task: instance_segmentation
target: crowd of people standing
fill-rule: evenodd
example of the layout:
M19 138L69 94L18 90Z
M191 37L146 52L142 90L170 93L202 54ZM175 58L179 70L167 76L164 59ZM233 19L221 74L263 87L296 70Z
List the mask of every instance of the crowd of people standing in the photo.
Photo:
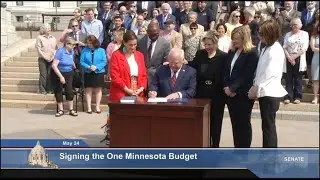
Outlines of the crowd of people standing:
M67 29L62 33L60 40L64 45L58 49L56 40L50 33L50 28L45 25L41 28L36 44L39 54L40 86L39 92L45 94L54 92L58 106L57 117L64 115L62 103L63 88L69 105L70 115L77 116L77 112L73 111L73 79L77 71L82 72L85 90L87 113L92 114L91 101L94 92L96 104L95 112L100 113L100 103L105 80L109 79L111 83L109 99L114 101L126 96L145 96L154 97L161 96L169 99L182 98L209 98L213 100L211 106L211 147L219 147L222 122L225 104L229 108L235 147L250 147L252 138L251 119L252 108L255 100L259 101L262 121L263 139L263 147L277 147L277 137L275 123L276 113L282 100L287 104L292 102L297 105L302 100L302 84L303 72L307 72L310 81L309 86L313 86L314 96L312 103L318 104L319 76L319 9L316 1L305 1L305 9L301 12L295 10L295 1L284 1L282 7L275 1L246 1L244 7L236 3L229 2L228 9L223 9L221 1L212 2L208 1L164 1L160 2L146 1L137 2L133 1L118 2L103 1L98 4L98 14L94 15L94 10L90 8L86 9L82 19L80 8L76 9ZM285 78L285 89L280 83Z

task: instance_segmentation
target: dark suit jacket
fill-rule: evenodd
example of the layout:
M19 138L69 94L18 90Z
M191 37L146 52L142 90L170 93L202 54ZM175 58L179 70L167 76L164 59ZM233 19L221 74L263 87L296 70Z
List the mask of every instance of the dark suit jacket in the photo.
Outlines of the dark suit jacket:
M252 50L248 52L244 52L242 51L237 60L236 60L232 70L231 77L230 75L231 63L233 58L235 54L235 51L229 51L226 61L224 70L223 81L224 86L222 87L229 87L231 91L236 93L239 94L246 94L249 90L253 84L254 75L256 70L258 61L259 59L258 54L255 48L252 49Z
M150 19L151 19L152 15L152 11L155 7L156 9L156 5L154 1L148 1L148 13L147 18ZM137 1L137 12L138 14L142 12L142 1Z
M105 11L103 10L99 12L98 15L97 19L101 21L104 26L109 23L111 23L110 20L111 22L111 17L112 17L114 12L112 11L109 12L107 19L104 19L105 13Z
M164 65L159 67L156 72L155 75L152 80L151 85L149 89L151 91L156 91L158 97L165 97L171 94L172 93L179 92L182 94L182 98L190 98L194 97L196 90L196 83L197 85L196 76L196 70L193 68L187 65L183 65L179 73L174 87L172 84L171 75L171 71L169 66L168 65Z
M246 24L250 27L251 33L251 37L254 45L257 45L259 41L259 32L258 34L259 30L259 23L254 20L249 23Z
M104 3L109 1L97 1L97 11L99 12L103 10L104 8Z
M158 20L160 27L160 29L165 29L165 23L164 25L165 22L163 20L163 15L161 14L157 16L156 19ZM170 19L174 21L176 21L176 19L174 15L170 14L168 14L167 20Z
M312 22L314 17L315 11L317 10L314 10L313 14L312 14L309 22L307 22L308 9L307 11L307 9L301 12L301 19L303 27L301 28L304 30L306 30L307 24Z

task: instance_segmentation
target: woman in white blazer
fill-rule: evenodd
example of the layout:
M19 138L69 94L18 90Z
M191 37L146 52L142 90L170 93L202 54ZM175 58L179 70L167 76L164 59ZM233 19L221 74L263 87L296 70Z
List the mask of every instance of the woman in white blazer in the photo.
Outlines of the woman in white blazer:
M279 26L276 21L272 19L266 21L261 24L259 31L260 41L266 45L261 51L255 77L253 86L249 89L248 95L250 99L254 99L258 98L262 122L263 142L263 147L277 147L277 136L275 120L276 116L276 112L278 111L280 104L281 98L287 94L286 90L282 87L281 81L285 55L282 47L278 41L277 41L281 35L281 31Z
M291 26L292 30L286 34L284 38L284 42L283 46L286 58L286 65L284 70L286 74L285 83L286 81L286 90L288 94L284 99L284 103L289 104L291 100L295 104L299 104L302 98L302 72L307 71L306 58L306 52L308 48L309 44L309 37L308 32L301 30L302 24L300 18L295 18L291 20Z

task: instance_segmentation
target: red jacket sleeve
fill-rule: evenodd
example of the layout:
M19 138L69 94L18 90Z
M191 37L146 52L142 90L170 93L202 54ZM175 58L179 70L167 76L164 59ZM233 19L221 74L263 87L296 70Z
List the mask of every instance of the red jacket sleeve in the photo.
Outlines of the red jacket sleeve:
M110 62L110 72L111 80L111 84L123 90L126 85L122 78L121 77L120 73L119 58L119 54L118 52L114 52L112 55Z
M141 80L138 85L140 87L144 87L145 91L147 87L147 71L144 59L144 55L143 54L139 52L139 57L138 55L139 59L140 63L139 62L140 66L139 69L141 69Z

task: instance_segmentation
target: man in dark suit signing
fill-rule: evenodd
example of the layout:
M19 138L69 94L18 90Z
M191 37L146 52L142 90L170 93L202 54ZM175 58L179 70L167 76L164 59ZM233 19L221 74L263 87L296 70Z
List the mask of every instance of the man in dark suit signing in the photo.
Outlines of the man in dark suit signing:
M170 64L160 66L157 70L151 82L148 95L150 98L161 97L166 97L167 99L190 98L194 97L196 89L196 70L189 66L184 64L184 51L179 48L172 48L168 56L168 63Z

